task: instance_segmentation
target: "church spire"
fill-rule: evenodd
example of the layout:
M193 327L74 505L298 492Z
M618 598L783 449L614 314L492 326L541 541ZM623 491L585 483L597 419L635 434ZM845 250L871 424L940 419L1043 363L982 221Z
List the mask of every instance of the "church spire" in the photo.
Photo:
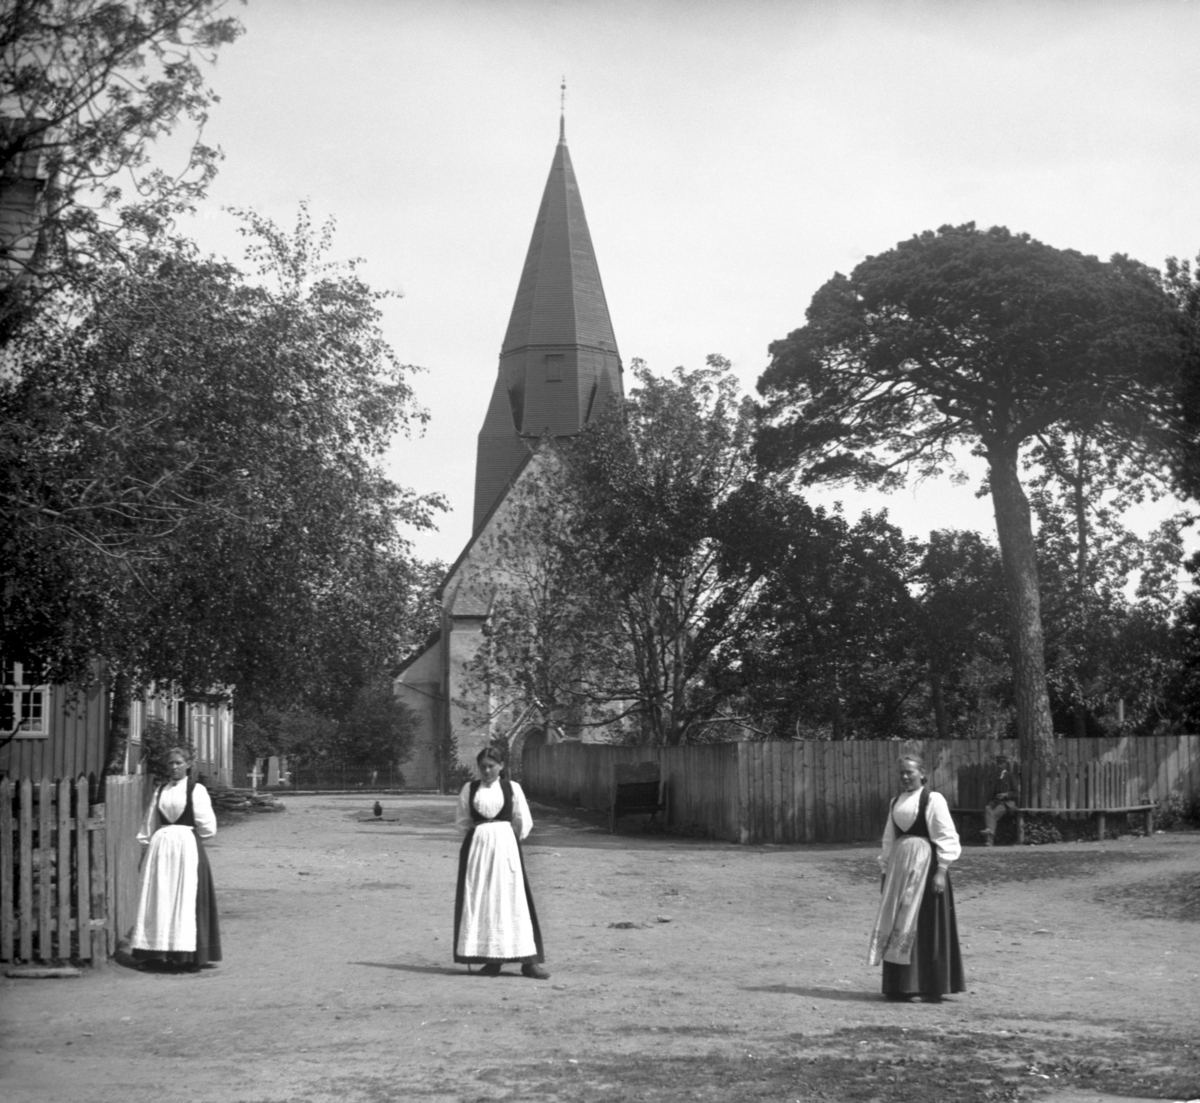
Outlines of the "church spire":
M478 445L474 517L474 529L478 529L534 443L547 433L561 438L577 435L613 394L622 395L621 365L593 247L565 137L565 115L560 115L560 133L502 347L498 374Z

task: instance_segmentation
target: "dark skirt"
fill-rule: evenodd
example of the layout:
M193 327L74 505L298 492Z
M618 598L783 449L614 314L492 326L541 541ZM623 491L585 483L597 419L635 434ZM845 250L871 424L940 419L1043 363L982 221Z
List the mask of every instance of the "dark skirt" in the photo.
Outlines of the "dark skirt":
M164 951L133 949L132 956L138 961L171 965L200 967L222 960L222 953L216 899L210 865L202 840L197 834L195 840L197 855L196 942L196 951Z
M957 931L956 915L949 873L945 892L939 895L933 891L933 880L937 865L932 863L918 915L916 938L909 965L883 962L882 988L883 994L936 996L967 991Z

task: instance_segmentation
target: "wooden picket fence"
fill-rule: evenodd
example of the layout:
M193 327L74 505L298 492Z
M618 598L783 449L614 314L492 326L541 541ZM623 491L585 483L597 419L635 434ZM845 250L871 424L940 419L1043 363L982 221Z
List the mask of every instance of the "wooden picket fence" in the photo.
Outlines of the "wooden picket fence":
M896 785L896 763L900 753L920 753L929 767L931 784L956 806L960 781L969 766L990 762L998 752L1017 759L1017 743L1011 740L927 740L907 741L827 741L751 742L673 747L638 747L568 742L525 749L520 782L532 798L605 811L611 801L614 765L656 760L668 790L668 826L678 831L744 843L802 843L868 841L878 838ZM1092 786L1100 798L1124 805L1156 803L1173 794L1200 799L1200 735L1141 738L1063 739L1056 741L1057 760L1052 769L1063 791L1061 806L1086 807L1085 792L1072 793L1071 787Z
M82 775L76 779L0 781L0 961L49 962L77 961L103 965L131 920L136 905L138 848L136 840L143 790L141 776L105 778L106 804L91 804L92 783Z

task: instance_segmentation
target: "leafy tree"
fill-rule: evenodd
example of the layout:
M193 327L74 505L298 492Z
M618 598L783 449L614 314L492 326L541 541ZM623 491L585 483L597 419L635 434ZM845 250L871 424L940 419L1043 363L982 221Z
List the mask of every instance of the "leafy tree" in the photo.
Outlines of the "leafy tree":
M359 688L397 658L427 578L411 561L403 529L429 525L441 499L417 496L384 478L377 459L395 432L425 419L413 402L408 375L380 334L378 298L350 266L323 263L331 230L315 235L303 211L293 234L251 214L244 219L257 274L253 281L228 264L201 257L187 243L160 240L132 251L125 266L98 270L85 295L77 289L39 317L13 346L20 372L0 384L0 543L4 548L0 646L35 652L57 681L84 675L95 658L128 683L168 682L194 698L236 685L240 701L283 707L305 704L332 715L345 713Z
M1179 389L1182 423L1177 440L1175 471L1177 488L1184 497L1200 500L1200 256L1194 270L1189 262L1172 257L1166 261L1163 285L1176 308L1184 350Z
M1053 732L1046 682L1037 557L1028 500L1020 479L1021 449L1036 435L1057 428L1087 432L1105 451L1155 461L1177 427L1176 386L1180 349L1177 315L1155 272L1121 255L1105 263L998 227L983 232L969 224L921 234L861 263L849 277L837 273L813 298L804 326L771 346L772 362L758 383L767 405L760 454L775 466L796 465L803 481L850 479L891 489L911 475L934 476L954 467L954 448L966 446L987 460L1011 622L1017 728L1026 760L1049 757Z
M335 719L305 706L278 707L267 706L255 708L248 716L239 711L237 718L237 742L251 760L273 756L285 756L291 761L310 765L335 762L338 744L338 724Z
M4 260L0 268L0 344L11 335L41 299L94 265L110 262L132 235L160 232L172 216L202 196L216 169L219 153L198 139L216 97L203 80L202 67L243 31L236 18L224 13L226 0L4 0L0 5L0 185L8 215L3 231ZM196 135L182 167L173 173L151 165L149 147L183 123L193 127Z
M414 713L395 697L391 679L386 676L378 676L361 686L343 723L343 760L349 765L391 765L397 767L410 758L417 729L417 719Z
M488 627L488 645L475 664L474 683L492 691L494 713L531 711L543 723L569 730L585 726L608 726L614 737L671 745L701 739L729 719L721 711L724 690L708 676L749 603L756 580L724 553L742 512L739 503L753 472L751 405L739 399L726 362L713 356L703 370L676 369L670 379L658 379L639 361L631 367L638 386L599 417L567 447L561 464L542 464L540 486L526 476L512 494L512 526L495 534L502 563Z
M1096 732L1106 713L1110 729L1117 724L1118 700L1134 706L1129 715L1160 707L1150 688L1156 680L1135 675L1127 642L1130 632L1145 645L1155 638L1159 646L1142 654L1148 675L1166 642L1178 592L1177 577L1182 555L1182 529L1189 519L1185 512L1169 518L1144 539L1123 524L1127 510L1147 499L1164 495L1166 470L1151 471L1098 449L1088 434L1054 430L1040 436L1029 455L1031 503L1038 520L1037 538L1043 598L1049 627L1046 638L1050 696L1054 711L1078 738ZM1139 579L1134 605L1125 592L1135 574Z
M986 715L998 720L1006 714L1011 697L1011 681L1007 671L1007 640L1005 629L1003 580L997 550L976 532L943 530L932 532L910 585L916 629L916 652L928 671L929 699L938 738L945 739L960 735L1002 735L1008 733L980 722Z
M739 539L744 503L756 475L752 448L755 416L751 400L738 398L736 383L724 358L710 355L705 369L675 369L670 379L657 378L639 361L632 366L638 385L629 398L594 421L575 443L572 457L579 502L579 555L602 582L611 617L621 626L620 646L610 650L611 700L626 701L624 712L636 721L639 741L672 745L703 739L707 727L724 724L720 685L708 677L751 604L759 576L746 560L725 555L725 546Z
M1004 734L1011 706L1003 628L1003 590L997 552L975 532L934 531L927 545L906 537L882 513L866 513L852 524L839 509L813 508L795 493L777 492L773 503L760 501L744 546L768 564L754 607L742 623L729 667L721 676L739 678L754 725L768 737L853 738L921 738L932 729L942 738Z
M1166 717L1184 731L1195 731L1200 728L1200 588L1194 586L1184 597L1178 616L1170 627L1172 664L1165 677L1166 687L1165 699L1170 707ZM1190 567L1194 576L1200 575L1200 555L1193 558Z
M737 545L738 553L751 557L761 581L746 617L740 622L726 667L716 673L719 678L737 680L750 725L769 738L885 738L905 733L907 704L924 677L922 668L911 660L916 646L907 582L916 564L917 547L881 514L866 513L852 525L837 508L812 507L798 495L780 489L759 496L744 520L746 538Z

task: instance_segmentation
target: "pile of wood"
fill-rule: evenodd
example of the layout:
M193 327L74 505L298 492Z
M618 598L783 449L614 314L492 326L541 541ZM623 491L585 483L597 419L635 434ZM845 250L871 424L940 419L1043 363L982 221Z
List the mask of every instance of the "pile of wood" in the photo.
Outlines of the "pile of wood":
M285 805L279 798L269 793L246 789L237 789L229 787L210 785L208 789L215 812L281 812L285 810Z

